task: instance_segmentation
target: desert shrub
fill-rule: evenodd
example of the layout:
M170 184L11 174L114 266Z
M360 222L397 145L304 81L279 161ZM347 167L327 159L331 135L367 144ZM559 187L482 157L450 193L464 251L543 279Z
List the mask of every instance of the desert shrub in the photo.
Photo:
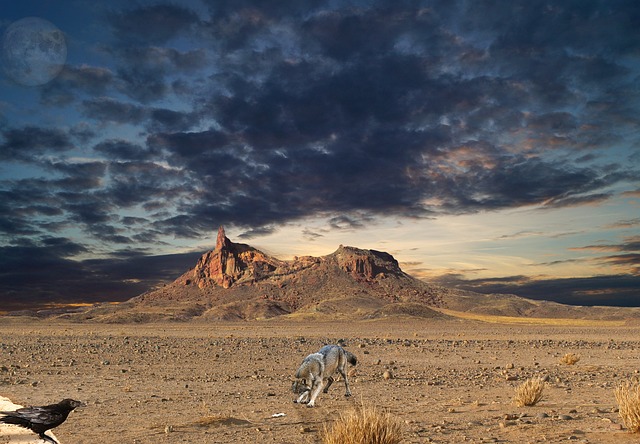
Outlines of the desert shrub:
M562 364L569 365L573 365L577 363L581 358L582 357L578 354L572 353L567 353L560 359L560 363Z
M542 378L530 378L517 387L516 386L514 401L516 405L521 407L526 406L533 406L539 402L542 399L545 383Z
M374 407L368 407L362 406L358 409L342 415L329 429L325 426L323 433L322 440L323 444L398 444L402 442L402 431L401 424L389 414L380 412Z
M615 395L619 408L619 414L626 428L630 431L636 433L640 432L640 382L636 380L632 381L628 381L620 384L615 388Z

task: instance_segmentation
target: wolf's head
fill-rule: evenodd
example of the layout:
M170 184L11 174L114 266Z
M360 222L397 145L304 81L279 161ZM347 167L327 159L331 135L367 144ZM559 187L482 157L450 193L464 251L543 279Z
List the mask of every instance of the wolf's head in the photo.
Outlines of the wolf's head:
M311 388L306 379L296 379L292 384L292 392L296 394L302 394L311 390Z

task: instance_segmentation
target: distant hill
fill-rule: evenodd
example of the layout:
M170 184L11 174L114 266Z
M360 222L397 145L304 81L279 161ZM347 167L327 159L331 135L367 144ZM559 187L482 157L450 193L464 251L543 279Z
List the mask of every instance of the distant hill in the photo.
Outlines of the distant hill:
M202 255L194 267L169 284L151 290L124 303L115 305L101 305L79 313L68 314L63 317L78 321L119 322L145 322L165 320L247 320L272 318L278 316L293 318L367 319L394 316L409 316L425 318L444 318L439 309L503 316L605 319L640 318L640 310L603 307L577 307L548 302L529 300L512 295L487 295L432 285L404 273L393 256L384 252L341 246L333 253L322 257L302 256L289 261L279 260L245 244L231 242L220 226L215 249Z

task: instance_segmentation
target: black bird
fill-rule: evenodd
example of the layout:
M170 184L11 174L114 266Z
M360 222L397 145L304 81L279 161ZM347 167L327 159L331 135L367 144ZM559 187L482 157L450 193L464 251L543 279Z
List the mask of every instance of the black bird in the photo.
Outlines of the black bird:
M0 412L0 423L11 424L17 425L31 430L39 435L43 440L58 444L54 439L46 435L45 432L62 424L67 418L70 412L83 404L79 401L71 399L65 399L58 403L45 406L20 408L14 411L4 411Z

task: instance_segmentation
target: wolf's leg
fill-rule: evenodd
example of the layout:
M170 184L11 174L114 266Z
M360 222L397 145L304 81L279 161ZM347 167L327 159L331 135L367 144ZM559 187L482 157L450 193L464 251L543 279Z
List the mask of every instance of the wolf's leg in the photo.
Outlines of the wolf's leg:
M341 375L344 380L346 390L345 397L349 397L352 395L350 389L348 380L347 375L345 371L344 367L342 367L338 369L338 371Z
M298 398L298 399L294 401L294 402L303 404L308 402L309 394L310 391L309 390L305 390Z
M310 400L307 404L307 407L314 407L316 399L322 389L323 385L323 381L322 378L319 378L314 381L312 385L312 389L311 393Z
M328 379L327 377L327 384L324 389L323 392L324 393L328 393L328 391L333 382L335 382L334 378L331 375Z

